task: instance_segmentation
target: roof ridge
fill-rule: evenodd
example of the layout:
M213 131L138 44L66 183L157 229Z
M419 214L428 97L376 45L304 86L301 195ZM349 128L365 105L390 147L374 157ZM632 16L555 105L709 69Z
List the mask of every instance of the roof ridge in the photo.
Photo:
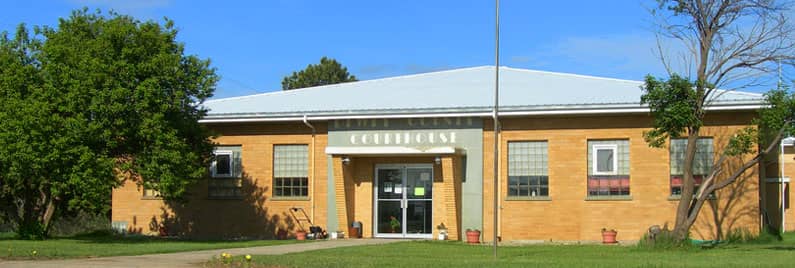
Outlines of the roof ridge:
M600 80L604 80L621 82L634 83L639 83L643 84L645 82L638 80L633 80L616 78L595 76L591 75L573 74L575 73L557 72L540 70L530 69L517 68L505 66L500 66L503 68L516 71L536 73L552 74L553 75L574 77L591 79ZM718 91L731 94L736 94L749 96L760 97L764 95L764 94L752 92L736 90L715 89Z
M287 95L297 94L308 91L348 86L353 84L364 85L371 83L408 79L419 77L449 73L455 73L475 70L490 69L494 69L495 65L483 65L435 71L387 77L353 82L349 82L287 90L272 91L255 94L232 97L204 101L204 104L220 103L229 101L250 99L263 96L278 95L282 96ZM643 81L585 75L570 73L539 70L518 68L501 65L501 70L538 74L546 74L561 77L577 78L593 80L610 81L633 84L642 86ZM724 93L755 97L760 97L764 94L734 90L719 90Z
M418 77L435 74L466 71L475 69L490 68L494 66L490 65L483 65L481 66L475 66L451 69L436 71L388 77L366 80L325 85L310 87L288 90L274 91L242 96L231 97L205 101L204 103L212 103L223 102L233 100L246 99L260 96L273 95L284 95L295 94L299 92L324 88L332 88L355 83L358 84L369 83L381 81L386 81Z
M575 77L582 78L601 80L605 80L622 82L633 83L643 83L643 81L635 80L623 79L607 77L603 77L590 75L574 74L575 73L557 72L540 70L517 68L505 66L500 67L510 70L525 72L539 73L556 75L561 76Z

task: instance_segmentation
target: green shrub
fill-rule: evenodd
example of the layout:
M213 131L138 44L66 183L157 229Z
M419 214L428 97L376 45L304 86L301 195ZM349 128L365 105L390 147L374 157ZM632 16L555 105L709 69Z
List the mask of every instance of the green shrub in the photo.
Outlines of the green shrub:
M0 233L9 232L13 232L15 229L15 227L12 222L5 217L1 212L0 215Z
M669 230L663 230L660 231L653 239L649 234L645 234L638 243L638 247L644 249L664 250L677 249L683 249L688 250L697 248L694 244L690 242L689 236L683 241L677 241L674 237L673 233Z
M737 228L730 230L726 236L725 242L730 243L757 243L761 244L772 243L777 242L782 240L781 236L777 230L770 228L766 227L761 230L759 234L754 234L746 228Z
M50 235L58 237L71 236L99 231L109 231L111 227L111 223L109 217L103 213L98 214L85 212L81 212L69 217L63 217L56 219L51 228Z
M778 230L768 229L770 228L764 228L753 242L758 243L767 243L778 242L783 241L783 238L781 234Z
M724 242L731 243L746 243L753 240L758 238L746 228L736 228L730 230L725 236Z
M110 219L104 214L95 214L84 212L79 212L74 215L56 218L51 224L49 231L45 233L44 226L39 222L33 222L29 224L24 224L16 226L11 223L6 223L0 222L0 228L6 224L5 229L0 229L0 232L14 232L17 238L27 240L37 240L44 239L48 237L66 237L89 233L94 233L98 232L110 233Z
M45 230L44 225L37 221L31 221L33 222L23 223L18 226L16 232L17 238L25 240L41 240L46 238L46 234Z

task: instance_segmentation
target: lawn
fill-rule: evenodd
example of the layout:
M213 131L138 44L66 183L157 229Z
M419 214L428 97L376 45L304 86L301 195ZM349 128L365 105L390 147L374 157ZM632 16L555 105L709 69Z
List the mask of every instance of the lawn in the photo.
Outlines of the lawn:
M132 236L126 237L103 234L86 235L52 239L41 241L17 240L7 233L0 233L0 259L36 259L69 258L150 254L157 253L167 253L199 250L261 246L273 245L297 242L293 240L258 240L236 241L213 241L185 240L140 236Z
M276 256L253 256L253 262L263 267L430 267L438 268L447 267L590 267L795 267L795 234L787 234L784 241L778 242L721 245L710 249L697 248L685 250L659 250L643 249L636 246L573 245L549 245L507 246L499 248L499 260L494 261L491 247L467 245L457 242L425 241L413 241L383 245L340 248Z

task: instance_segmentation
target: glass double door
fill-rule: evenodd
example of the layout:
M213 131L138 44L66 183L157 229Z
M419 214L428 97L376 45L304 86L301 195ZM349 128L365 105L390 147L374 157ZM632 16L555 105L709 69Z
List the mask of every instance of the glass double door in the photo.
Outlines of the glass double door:
M409 238L432 238L432 208L433 166L429 164L404 164L400 165L376 165L374 197L374 225L376 237Z

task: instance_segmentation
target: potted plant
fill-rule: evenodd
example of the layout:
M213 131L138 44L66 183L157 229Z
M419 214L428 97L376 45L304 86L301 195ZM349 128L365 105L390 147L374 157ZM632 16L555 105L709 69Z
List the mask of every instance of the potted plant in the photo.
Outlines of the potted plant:
M448 230L444 223L441 223L441 224L437 226L438 232L438 240L447 240L448 232Z
M307 236L307 232L303 230L298 230L300 231L296 231L296 239L299 240L306 240Z
M610 229L602 228L601 230L602 236L602 240L603 244L613 244L617 243L616 237L618 232L614 229Z
M401 224L400 223L395 216L390 216L390 223L389 221L391 231L392 233L396 233L400 231Z
M478 244L481 242L479 241L480 237L481 231L476 229L467 229L466 231L467 243L472 244Z

